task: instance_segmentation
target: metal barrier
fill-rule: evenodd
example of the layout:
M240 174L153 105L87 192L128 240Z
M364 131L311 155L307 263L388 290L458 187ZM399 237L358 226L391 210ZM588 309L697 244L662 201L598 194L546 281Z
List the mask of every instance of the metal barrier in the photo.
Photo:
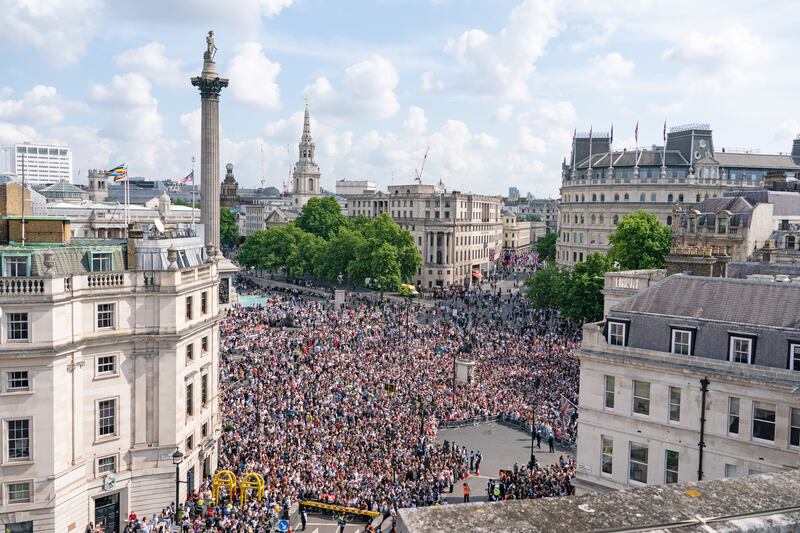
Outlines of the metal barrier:
M371 520L381 515L381 512L372 511L361 509L326 503L308 500L301 500L299 503L301 507L305 508L318 509L321 511L329 511L349 515L355 515L364 517Z

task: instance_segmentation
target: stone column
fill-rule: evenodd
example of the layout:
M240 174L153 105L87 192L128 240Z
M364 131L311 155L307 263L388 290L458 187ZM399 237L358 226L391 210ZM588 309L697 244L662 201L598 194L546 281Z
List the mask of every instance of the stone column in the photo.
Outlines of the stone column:
M216 71L216 65L208 51L204 56L204 64L201 76L191 78L192 85L198 87L201 95L201 221L204 226L204 241L206 246L213 245L216 255L220 256L220 169L219 146L219 97L222 89L228 86L229 80L224 78L220 78Z

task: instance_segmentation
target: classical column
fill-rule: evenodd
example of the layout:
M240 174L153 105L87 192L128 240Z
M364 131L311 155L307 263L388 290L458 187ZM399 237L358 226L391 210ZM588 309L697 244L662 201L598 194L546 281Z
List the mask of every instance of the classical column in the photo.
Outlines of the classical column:
M217 74L214 58L217 49L214 44L213 32L209 32L207 39L208 48L204 55L204 64L201 76L191 78L192 85L198 87L201 95L201 221L204 226L204 241L206 246L212 245L216 251L216 255L220 256L220 200L219 196L220 190L219 129L219 97L222 89L228 86L229 80L221 77Z

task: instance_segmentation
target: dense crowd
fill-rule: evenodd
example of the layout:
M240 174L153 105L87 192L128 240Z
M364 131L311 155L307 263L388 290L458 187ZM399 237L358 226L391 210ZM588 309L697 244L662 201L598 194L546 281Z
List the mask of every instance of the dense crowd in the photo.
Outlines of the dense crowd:
M207 480L185 505L166 513L190 532L216 528L228 531L266 531L297 499L309 499L378 511L388 515L403 507L439 504L441 495L476 468L464 449L434 443L439 423L499 416L528 428L533 408L538 436L570 443L575 438L573 426L562 419L558 408L564 398L576 403L579 364L572 352L578 340L579 330L548 312L529 308L520 295L487 291L445 291L432 307L350 293L345 309L335 309L328 298L314 298L314 291L291 288L262 289L239 283L240 292L265 295L265 306L232 308L221 325L220 400L223 422L219 467L236 473L259 472L265 477L267 498L242 509L226 500L218 507L211 504ZM549 467L530 465L524 480L519 476L502 490L519 498L570 494L574 464L569 461ZM454 386L455 357L476 361L471 382Z

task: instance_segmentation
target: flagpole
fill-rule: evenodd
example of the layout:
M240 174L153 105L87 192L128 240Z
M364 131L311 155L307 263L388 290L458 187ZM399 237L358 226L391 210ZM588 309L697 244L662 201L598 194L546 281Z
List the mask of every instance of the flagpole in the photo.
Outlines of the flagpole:
M130 222L129 207L129 200L130 202L129 193L129 182L127 172L127 168L125 168L124 183L125 208L125 224L126 236L128 231Z
M25 214L25 197L26 187L25 164L25 153L22 153L22 190L21 231L21 237L22 245L24 248L26 238L25 227L26 223Z
M592 178L591 173L592 175L592 145L593 129L590 125L589 138L589 152L588 169L587 178L591 179Z
M635 129L635 141L636 145L635 147L634 168L633 172L634 174L634 178L638 178L639 173L638 166L638 152L639 148L638 135L638 120Z
M192 177L192 197L191 224L193 235L195 232L195 190L196 192L195 183L194 170L195 158L196 157L192 156L192 169L191 173Z
M613 125L612 123L609 138L609 178L613 178Z

